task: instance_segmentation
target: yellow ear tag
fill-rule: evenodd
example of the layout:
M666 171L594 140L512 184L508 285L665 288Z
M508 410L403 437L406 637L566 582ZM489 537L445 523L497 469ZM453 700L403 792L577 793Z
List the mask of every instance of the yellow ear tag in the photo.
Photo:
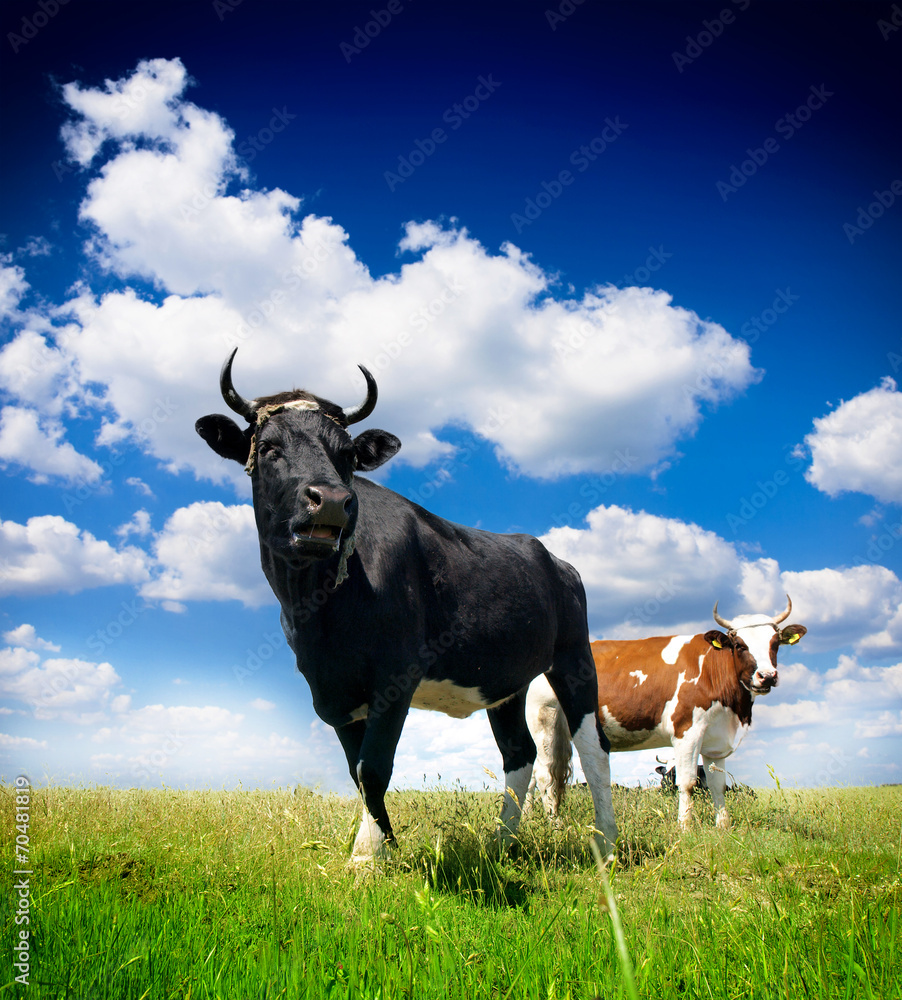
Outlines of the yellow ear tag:
M723 648L722 644L719 640L715 639L711 643L714 648L721 649Z
M799 641L800 637L799 633L794 633L789 637L787 641L789 644L793 644Z

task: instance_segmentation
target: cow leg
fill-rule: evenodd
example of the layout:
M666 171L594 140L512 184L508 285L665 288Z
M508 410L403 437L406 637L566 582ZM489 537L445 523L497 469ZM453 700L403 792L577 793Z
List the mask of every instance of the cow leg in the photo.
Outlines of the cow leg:
M525 713L526 691L525 687L512 698L496 707L488 709L487 713L496 742L501 753L504 771L505 789L500 820L499 838L504 846L508 846L518 827L522 809L529 786L536 754L535 744L527 726Z
M527 723L536 745L537 755L529 791L540 798L554 825L559 825L559 815L568 781L572 773L571 760L571 736L560 705L543 674L529 685L526 705Z
M703 760L708 788L711 794L712 800L716 813L715 825L719 829L728 829L730 825L730 818L726 806L725 794L726 782L726 772L722 764L722 760L718 758L713 758L703 754Z
M597 836L604 839L599 844L606 855L613 852L616 846L617 830L611 795L610 764L610 744L598 719L598 682L590 647L587 643L575 650L558 651L555 655L554 663L546 676L560 703L593 798Z
M689 828L692 820L692 793L697 781L697 774L699 747L696 742L689 740L674 740L675 755L676 785L679 792L679 807L678 818L680 825L684 830Z
M350 863L354 865L364 864L384 857L390 845L394 844L394 836L384 799L391 775L395 750L403 723L405 713L401 715L400 725L391 726L386 733L385 717L372 718L341 727L337 731L346 756L351 776L360 791L363 807L362 821L354 842Z

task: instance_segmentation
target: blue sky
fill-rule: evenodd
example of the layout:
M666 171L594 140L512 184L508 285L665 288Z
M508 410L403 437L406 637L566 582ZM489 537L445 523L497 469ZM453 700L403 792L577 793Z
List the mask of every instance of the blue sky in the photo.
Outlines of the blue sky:
M806 639L783 660L780 687L756 702L753 728L730 763L737 778L764 785L770 765L788 785L902 781L902 359L898 283L902 221L898 7L883 3L420 3L305 5L252 0L145 4L43 1L2 7L4 171L0 284L0 593L0 773L37 780L193 786L300 782L350 790L336 736L319 722L278 628L278 611L259 570L247 477L212 454L192 430L197 416L223 410L216 379L224 355L237 344L236 387L250 397L301 385L346 405L360 398L359 362L377 375L381 402L368 423L397 433L404 448L377 478L449 519L498 531L530 531L579 568L587 588L592 637L633 637L708 629L715 599L724 615L777 612L789 591ZM396 759L395 787L459 779L478 787L501 765L483 713L463 721L412 712ZM615 780L648 779L654 755L614 755Z

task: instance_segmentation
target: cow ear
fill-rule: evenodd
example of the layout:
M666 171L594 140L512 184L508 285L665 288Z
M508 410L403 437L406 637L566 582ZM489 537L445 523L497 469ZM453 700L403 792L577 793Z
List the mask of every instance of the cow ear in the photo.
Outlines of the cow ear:
M806 634L807 630L804 626L798 625L791 625L784 628L780 633L780 642L783 644L795 644Z
M393 457L401 449L401 442L396 436L386 431L375 429L370 429L357 436L354 440L357 458L357 468L361 471L370 471L379 467Z
M716 649L731 648L733 643L726 634L718 630L711 630L704 634L704 640Z
M243 465L247 462L250 448L251 427L242 430L230 417L219 414L211 414L198 419L195 424L196 431L217 454L224 458L232 459Z

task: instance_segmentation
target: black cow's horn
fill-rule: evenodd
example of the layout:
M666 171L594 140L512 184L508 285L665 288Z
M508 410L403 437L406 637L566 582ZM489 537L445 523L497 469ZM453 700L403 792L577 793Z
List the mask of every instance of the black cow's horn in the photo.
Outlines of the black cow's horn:
M222 366L220 377L220 387L223 398L230 409L243 416L250 422L254 422L256 418L256 402L246 400L236 392L232 384L231 367L238 348L236 346Z
M792 608L792 604L788 594L786 595L788 604L786 610L780 615L774 619L774 624L779 624L785 620L790 615Z
M375 408L378 396L376 381L370 372L363 365L358 365L367 383L367 395L362 404L356 407L343 408L343 414L346 425L361 421L370 415Z
M732 627L732 623L729 621L724 619L718 615L717 610L718 603L716 600L713 610L713 617L717 624L729 631Z

